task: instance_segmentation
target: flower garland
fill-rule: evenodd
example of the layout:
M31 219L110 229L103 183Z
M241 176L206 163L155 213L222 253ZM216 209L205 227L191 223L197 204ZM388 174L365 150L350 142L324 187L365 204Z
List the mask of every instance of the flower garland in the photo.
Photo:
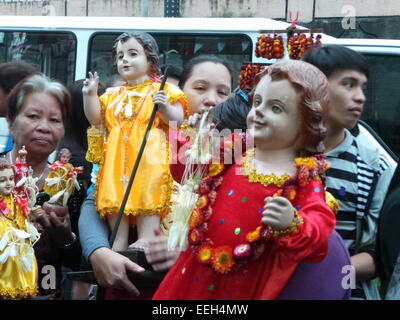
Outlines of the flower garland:
M257 38L257 41L255 49L255 56L264 58L269 59L280 59L284 57L284 50L283 37L276 34L272 37L268 34L268 35L263 34Z
M257 64L242 64L241 69L239 77L239 89L253 88L254 87L254 83L255 77L258 73L262 72L265 68L264 66Z
M199 197L196 203L196 207L190 215L188 241L192 245L193 253L197 255L197 260L202 264L211 266L218 273L225 274L231 271L239 269L242 265L250 261L258 259L263 253L270 238L286 237L297 230L303 221L296 211L292 222L287 229L279 231L273 230L272 228L261 223L252 231L246 235L246 242L241 243L233 248L226 245L215 247L212 240L207 237L208 223L212 215L212 206L215 201L217 193L216 191L222 183L224 171L230 166L221 163L214 163L209 165L208 175L202 180L199 186ZM297 168L297 173L293 178L287 175L280 177L273 175L268 176L256 174L255 169L251 169L250 162L254 154L254 149L247 151L243 159L242 167L245 175L247 176L250 182L261 183L265 186L274 184L281 188L273 196L282 196L292 201L296 196L298 186L305 186L313 179L320 179L320 175L328 168L328 164L323 156L318 155L313 157L301 158L295 158L295 164Z

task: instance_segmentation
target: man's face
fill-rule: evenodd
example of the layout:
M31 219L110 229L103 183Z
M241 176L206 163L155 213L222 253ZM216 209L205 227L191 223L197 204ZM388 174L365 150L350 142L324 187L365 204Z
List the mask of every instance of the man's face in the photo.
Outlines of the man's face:
M366 100L364 93L367 81L367 77L363 73L353 70L336 70L329 78L330 106L327 118L327 126L331 128L345 128L350 129L354 128L363 111L364 104Z

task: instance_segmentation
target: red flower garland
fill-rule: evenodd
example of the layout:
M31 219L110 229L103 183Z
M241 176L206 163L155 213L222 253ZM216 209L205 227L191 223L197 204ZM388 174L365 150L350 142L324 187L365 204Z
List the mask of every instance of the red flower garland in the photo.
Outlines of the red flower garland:
M213 241L206 237L208 226L208 222L212 214L212 205L214 204L216 196L216 191L221 184L223 179L223 172L231 165L225 165L221 163L209 165L209 175L202 179L199 189L199 198L196 204L197 208L192 213L190 220L190 228L188 236L189 243L192 245L193 253L196 254L198 261L203 264L210 265L216 272L224 274L238 268L243 264L250 260L258 259L263 253L266 247L266 243L274 234L272 228L261 223L257 228L246 235L246 242L238 245L233 248L229 246L224 246L214 247ZM327 168L327 162L323 156L318 155L313 157L295 159L295 164L298 169L296 176L287 179L281 188L279 194L287 198L291 201L296 197L297 185L302 186L307 184L312 179L319 179L319 175L323 173ZM246 140L246 135L240 134L243 146ZM224 144L222 142L220 150L223 155ZM233 148L234 144L225 143L225 147L229 146ZM227 139L234 139L236 135L232 135Z

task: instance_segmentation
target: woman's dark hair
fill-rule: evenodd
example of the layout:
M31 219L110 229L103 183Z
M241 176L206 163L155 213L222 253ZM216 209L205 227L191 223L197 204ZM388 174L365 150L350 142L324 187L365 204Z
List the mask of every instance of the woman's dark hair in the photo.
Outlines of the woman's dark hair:
M161 72L163 75L164 73L166 68L168 68L168 78L173 78L178 80L179 81L180 81L182 74L183 71L182 68L175 65L169 64L164 64L160 66Z
M298 141L298 145L297 156L303 157L325 152L323 141L326 134L326 129L323 122L329 106L328 81L325 75L316 67L306 62L294 60L281 61L270 66L264 71L258 74L255 81L256 85L260 81L263 76L267 75L271 76L272 81L287 79L292 83L300 94L299 105L299 111L301 119Z
M0 65L0 88L2 88L7 95L15 85L20 81L26 77L34 73L38 72L37 66L30 63L22 60L13 61L2 63Z
M73 138L77 144L81 146L85 151L87 148L87 139L86 130L91 126L87 119L84 113L83 102L83 98L82 91L83 83L85 79L79 79L74 82L67 88L71 96L72 108L71 116L71 120L65 128L65 137ZM106 86L100 82L99 84L97 93L100 97L106 90Z
M57 100L61 107L62 120L65 128L68 125L71 112L71 97L66 87L59 82L52 80L43 74L41 73L36 73L27 77L17 84L10 93L8 99L8 119L12 125L18 115L21 111L27 97L31 93L35 93L37 92L50 94Z
M143 32L135 32L131 33L124 33L119 36L115 39L114 44L112 48L112 54L114 62L116 63L117 47L119 42L124 43L131 38L133 38L137 40L143 48L150 66L150 74L156 76L160 75L160 70L159 51L158 46L154 38L150 34Z
M359 72L363 74L368 78L369 74L369 70L367 58L366 58L361 54L344 46L336 45L327 46L310 50L305 53L301 60L309 63L315 66L323 72L328 79L335 71L340 70L354 70Z
M229 72L231 79L231 87L233 87L233 78L231 69L228 63L223 59L217 56L209 55L200 55L202 56L198 56L191 59L186 63L179 82L179 87L182 89L189 78L191 77L194 67L199 64L206 62L211 62L216 64L220 64L226 67L226 68Z

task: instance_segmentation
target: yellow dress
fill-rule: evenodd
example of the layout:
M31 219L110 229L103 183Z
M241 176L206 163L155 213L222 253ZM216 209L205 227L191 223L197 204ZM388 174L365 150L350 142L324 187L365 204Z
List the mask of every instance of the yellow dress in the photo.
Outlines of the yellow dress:
M159 91L160 83L147 80L142 83L114 88L109 88L105 94L100 97L102 115L105 132L105 141L96 184L96 207L102 217L109 214L118 212L141 144L153 109L152 95ZM170 151L168 141L168 128L157 113L150 133L124 212L128 216L135 216L139 214L151 215L158 214L163 217L168 213L173 185L173 179L170 173L169 166ZM182 91L177 87L167 82L164 88L169 104L180 102L186 115L186 100ZM133 224L134 219L130 219Z
M36 295L38 291L37 283L38 281L38 268L36 259L34 255L33 244L38 240L39 235L33 225L27 222L26 213L26 203L24 204L24 200L13 195L7 196L0 196L0 209L2 213L0 216L0 294L1 299L21 299ZM14 207L17 212L14 218Z

